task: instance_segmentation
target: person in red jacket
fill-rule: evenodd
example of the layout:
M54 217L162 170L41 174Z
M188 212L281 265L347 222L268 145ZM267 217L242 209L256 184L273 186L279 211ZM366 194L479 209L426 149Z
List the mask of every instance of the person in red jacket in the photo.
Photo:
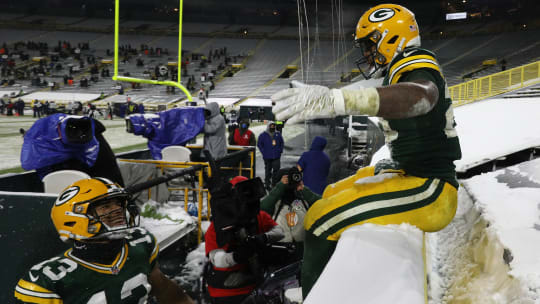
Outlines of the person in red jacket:
M259 202L239 202L251 205L238 208L238 201L231 200L227 207L229 214L220 214L217 204L212 209L214 214L210 225L205 235L205 251L211 263L211 268L206 275L207 288L214 304L239 304L255 289L257 273L253 273L252 263L258 249L263 248L267 244L279 241L284 235L282 228L274 221L267 212L259 210ZM240 210L250 210L243 214L244 220L234 228L236 232L234 237L224 236L225 230L231 231L230 226L220 229L215 228L223 225L215 224L216 216L235 216L241 212ZM248 180L245 176L237 176L229 182L233 188L238 184ZM244 230L248 236L243 238L237 231Z
M256 139L254 133L250 130L249 129L249 122L247 119L243 119L240 123L239 127L234 129L234 131L229 141L230 146L231 145L248 146L255 146L256 144Z

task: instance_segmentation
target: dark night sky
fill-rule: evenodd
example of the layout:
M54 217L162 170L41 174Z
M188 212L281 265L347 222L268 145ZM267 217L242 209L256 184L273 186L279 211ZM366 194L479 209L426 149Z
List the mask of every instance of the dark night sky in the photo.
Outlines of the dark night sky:
M199 18L201 22L208 22L213 17L222 19L215 21L233 21L233 23L250 22L250 18L256 21L258 16L266 16L262 22L281 23L294 23L296 18L297 0L184 0L184 16L195 19ZM444 20L444 13L456 11L483 12L487 11L498 18L503 18L513 14L530 18L537 18L540 13L540 0L393 0L389 2L403 5L414 11L419 22L432 23ZM114 0L1 0L3 13L45 14L96 17L108 17L107 14L112 14L111 10L114 6ZM122 0L121 4L123 9L124 17L131 18L160 19L169 17L174 20L173 9L178 6L179 0ZM349 0L342 0L343 11L351 15L360 16L363 11L369 7L383 2L381 1ZM330 14L332 4L337 5L339 0L305 0L308 11L312 14L317 3L319 14ZM272 17L273 11L279 11L279 17Z

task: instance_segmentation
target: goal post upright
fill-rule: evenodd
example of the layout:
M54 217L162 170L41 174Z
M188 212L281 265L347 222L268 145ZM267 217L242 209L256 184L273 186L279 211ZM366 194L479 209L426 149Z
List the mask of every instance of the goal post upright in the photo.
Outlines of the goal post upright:
M118 75L119 53L119 30L120 16L119 12L120 8L120 0L115 0L115 14L114 37L114 73L112 79L115 81L119 81L160 85L164 85L176 87L183 91L189 101L193 100L192 96L188 90L181 84L182 52L181 46L182 44L182 26L183 4L183 0L179 0L179 23L178 58L177 69L178 73L177 78L177 82L171 81L163 81L121 76Z

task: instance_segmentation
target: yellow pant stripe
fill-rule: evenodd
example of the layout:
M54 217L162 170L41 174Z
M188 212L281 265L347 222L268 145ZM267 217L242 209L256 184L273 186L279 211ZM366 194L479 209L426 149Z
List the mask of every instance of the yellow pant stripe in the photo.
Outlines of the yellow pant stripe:
M454 217L457 207L457 190L451 185L445 182L442 192L436 200L430 204L426 206L404 212L385 215L368 219L343 228L328 237L328 240L337 241L343 231L352 226L359 225L366 223L371 223L381 225L408 223L426 232L433 232L438 231L445 227Z
M338 214L316 228L313 232L315 236L319 236L326 231L337 224L351 217L377 209L401 206L413 203L427 198L433 195L439 184L440 180L435 179L426 191L407 197L401 197L393 199L378 201L373 202L356 206Z

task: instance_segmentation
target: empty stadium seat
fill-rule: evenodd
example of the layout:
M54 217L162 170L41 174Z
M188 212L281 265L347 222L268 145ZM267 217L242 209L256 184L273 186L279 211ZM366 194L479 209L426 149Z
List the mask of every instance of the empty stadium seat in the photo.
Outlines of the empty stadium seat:
M90 177L89 175L83 172L74 170L62 170L50 173L43 178L45 193L53 193L58 194L68 186L76 181Z
M171 161L190 161L190 158L191 152L188 148L181 146L169 146L163 149L162 150L162 160Z

